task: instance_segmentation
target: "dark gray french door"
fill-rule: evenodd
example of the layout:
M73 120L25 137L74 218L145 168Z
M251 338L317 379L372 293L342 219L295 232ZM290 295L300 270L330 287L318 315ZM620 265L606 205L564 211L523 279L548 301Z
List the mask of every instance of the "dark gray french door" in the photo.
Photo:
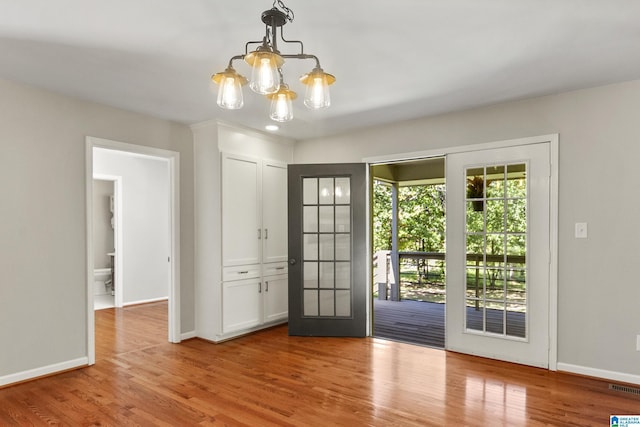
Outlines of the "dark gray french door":
M366 267L366 164L322 164L288 165L289 271L289 334L304 336L365 336L367 320L366 299L367 286Z

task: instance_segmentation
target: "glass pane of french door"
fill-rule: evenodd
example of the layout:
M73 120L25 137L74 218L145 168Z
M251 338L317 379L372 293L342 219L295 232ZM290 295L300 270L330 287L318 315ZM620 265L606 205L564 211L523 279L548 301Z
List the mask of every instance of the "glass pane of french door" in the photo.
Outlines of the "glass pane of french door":
M350 203L351 177L339 177L319 178L315 177L303 178L303 238L304 242L303 261L303 275L305 279L303 283L303 313L304 317L329 316L351 317L351 282L341 278L350 276L351 235L350 228L351 208Z
M465 176L467 181L465 234L466 250L466 298L465 323L468 330L516 338L527 338L526 322L527 310L526 252L527 246L527 163L514 163L488 166L466 168Z

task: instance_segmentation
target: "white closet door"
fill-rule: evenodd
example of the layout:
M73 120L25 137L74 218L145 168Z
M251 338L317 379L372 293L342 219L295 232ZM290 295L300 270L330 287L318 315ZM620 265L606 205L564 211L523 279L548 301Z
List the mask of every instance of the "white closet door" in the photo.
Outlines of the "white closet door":
M222 161L222 239L223 265L227 266L255 264L260 263L262 232L260 217L260 200L259 196L260 180L260 164L258 160L248 157L227 154L223 154Z
M264 161L262 169L262 188L263 192L262 197L263 207L263 262L267 263L274 262L281 262L287 260L288 247L287 234L287 165L283 163L271 162Z

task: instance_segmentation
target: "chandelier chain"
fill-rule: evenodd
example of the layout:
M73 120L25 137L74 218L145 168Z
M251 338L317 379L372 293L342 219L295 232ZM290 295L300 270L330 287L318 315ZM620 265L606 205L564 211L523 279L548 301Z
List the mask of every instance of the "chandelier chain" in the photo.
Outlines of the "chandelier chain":
M286 20L290 22L294 21L294 13L291 9L286 6L282 0L274 0L272 7L276 9L280 9L286 16Z

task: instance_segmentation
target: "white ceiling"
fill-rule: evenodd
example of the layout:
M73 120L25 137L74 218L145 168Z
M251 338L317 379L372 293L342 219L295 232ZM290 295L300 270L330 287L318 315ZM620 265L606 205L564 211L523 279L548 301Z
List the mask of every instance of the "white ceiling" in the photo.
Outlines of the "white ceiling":
M397 0L385 2L372 0L285 0L285 4L295 12L295 20L284 27L286 39L303 40L306 53L317 54L325 71L334 74L338 81L331 87L332 107L319 112L307 110L301 102L305 91L297 79L314 66L313 61L288 60L283 67L286 81L300 96L294 104L296 119L281 126L280 134L299 140L392 121L414 118L499 102L640 78L640 0ZM0 77L35 85L68 95L190 124L217 118L262 130L268 122L268 101L245 87L245 108L237 111L223 111L216 105L210 75L225 68L231 56L243 53L245 41L262 39L264 26L259 19L262 11L272 8L272 0L54 0L0 0ZM239 60L233 64L239 73L249 76L249 67ZM282 53L295 53L280 44Z

